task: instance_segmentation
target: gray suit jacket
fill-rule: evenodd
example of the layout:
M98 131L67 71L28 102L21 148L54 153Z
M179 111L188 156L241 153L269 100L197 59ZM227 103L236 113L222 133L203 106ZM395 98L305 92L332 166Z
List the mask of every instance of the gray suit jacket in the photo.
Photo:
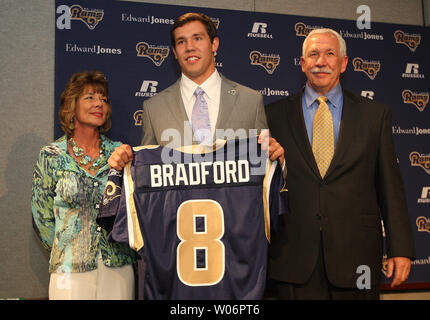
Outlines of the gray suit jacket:
M145 101L143 109L143 132L142 145L167 145L172 148L176 148L180 146L195 144L191 127L182 99L180 89L180 78L178 81L155 96ZM249 129L257 129L259 134L261 129L267 129L267 124L262 95L256 91L221 76L222 80L219 112L214 135L214 139L230 139L236 136L241 138L255 134ZM220 129L229 130L221 133Z

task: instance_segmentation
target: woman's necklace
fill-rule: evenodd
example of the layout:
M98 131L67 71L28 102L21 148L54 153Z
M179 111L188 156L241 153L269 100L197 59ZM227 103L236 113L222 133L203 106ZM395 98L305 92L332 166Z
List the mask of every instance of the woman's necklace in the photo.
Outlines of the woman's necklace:
M76 158L79 159L80 157L79 163L84 166L90 164L89 168L88 169L92 171L96 170L105 162L106 158L104 154L104 148L103 143L100 143L100 147L99 156L93 159L88 155L84 153L83 148L77 146L77 145L72 136L69 140L69 144Z

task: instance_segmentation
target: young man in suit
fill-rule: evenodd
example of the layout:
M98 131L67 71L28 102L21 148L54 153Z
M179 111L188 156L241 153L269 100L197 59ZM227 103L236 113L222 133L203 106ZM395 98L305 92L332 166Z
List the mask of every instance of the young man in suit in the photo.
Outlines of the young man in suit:
M215 67L215 57L219 44L216 27L210 18L200 13L187 13L176 19L170 34L173 51L182 71L182 77L175 83L144 103L142 145L164 145L174 148L201 142L196 139L193 115L193 107L197 99L195 92L198 87L204 90L203 97L207 104L208 116L207 130L209 137L205 142L209 142L215 139L223 139L234 138L234 133L238 134L240 138L246 137L252 128L257 132L267 128L267 124L262 95L258 92L232 81L219 74ZM119 170L132 158L131 146L123 145L116 149L109 159L109 166ZM275 139L269 138L269 153L272 160L279 158L283 162L283 149Z
M330 29L313 30L304 41L301 60L302 70L306 75L307 82L303 92L266 106L266 114L271 134L286 149L285 156L287 171L287 188L289 192L289 212L285 216L284 230L272 238L269 262L269 277L275 280L279 299L378 299L382 260L382 218L385 228L388 259L388 278L394 274L392 287L403 283L408 277L414 250L413 238L401 176L397 162L391 130L391 113L389 107L361 97L343 89L340 84L340 76L346 69L348 61L345 42L338 33Z

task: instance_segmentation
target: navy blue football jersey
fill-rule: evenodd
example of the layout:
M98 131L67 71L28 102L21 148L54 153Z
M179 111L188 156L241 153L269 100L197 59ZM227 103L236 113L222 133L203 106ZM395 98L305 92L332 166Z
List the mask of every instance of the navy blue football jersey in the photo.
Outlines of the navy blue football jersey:
M257 137L231 140L215 144L209 151L203 146L184 147L180 150L157 146L146 146L133 148L133 160L124 169L124 174L112 169L105 191L98 222L107 229L111 238L116 241L127 242L139 254L139 298L150 299L259 299L263 297L266 278L267 251L270 238L270 229L287 207L282 169L278 162L270 161L257 142Z

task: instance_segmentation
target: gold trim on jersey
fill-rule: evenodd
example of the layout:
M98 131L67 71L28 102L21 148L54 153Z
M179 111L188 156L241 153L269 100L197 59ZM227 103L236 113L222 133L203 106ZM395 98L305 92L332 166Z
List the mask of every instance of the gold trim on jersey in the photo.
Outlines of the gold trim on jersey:
M267 158L266 165L266 173L263 182L263 201L264 211L265 231L266 237L269 243L270 243L270 215L269 202L270 186L271 178L273 174L271 174L272 170L276 167L276 162L275 164Z
M142 233L140 229L137 212L134 200L134 183L131 174L131 161L126 164L124 171L124 175L126 187L127 214L129 233L129 239L132 235L132 241L130 241L130 247L136 251L140 250L144 246L144 242Z
M270 233L271 226L270 225L270 209L269 205L270 195L270 188L273 177L277 166L280 165L277 161L272 161L268 158L266 161L266 171L265 176L263 182L263 201L264 211L265 229L266 237L269 243L271 238ZM285 179L286 175L282 172L284 183L280 191L278 192L289 192L286 188L286 183ZM286 166L284 169L286 170Z
M194 154L199 154L210 153L215 151L225 146L227 140L218 139L211 145L199 144L183 146L176 148L175 150L185 153Z
M146 145L142 146L138 146L134 147L133 148L134 151L138 151L146 149L156 149L161 146L159 145Z

